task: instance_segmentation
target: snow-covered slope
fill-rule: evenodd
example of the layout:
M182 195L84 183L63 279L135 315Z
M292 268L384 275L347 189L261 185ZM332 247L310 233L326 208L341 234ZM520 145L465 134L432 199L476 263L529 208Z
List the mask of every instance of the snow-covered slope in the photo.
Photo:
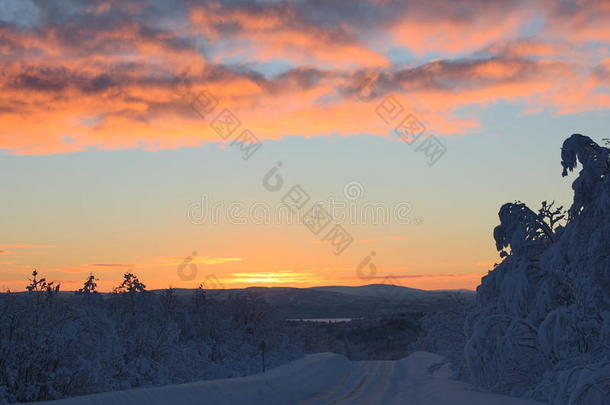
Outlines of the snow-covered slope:
M180 405L232 405L237 404L260 405L281 405L356 404L465 405L535 405L540 403L475 391L470 385L449 379L451 373L447 363L440 356L423 352L418 352L400 361L374 361L352 362L342 356L329 353L315 354L263 373L241 378L205 381L171 386L104 393L50 402L40 402L36 404L63 405L157 405L163 404Z
M403 378L403 385L391 403L396 404L431 405L533 405L542 403L530 400L518 399L476 390L472 385L452 379L452 372L449 364L442 357L435 354L424 352L417 352L397 362L399 373Z

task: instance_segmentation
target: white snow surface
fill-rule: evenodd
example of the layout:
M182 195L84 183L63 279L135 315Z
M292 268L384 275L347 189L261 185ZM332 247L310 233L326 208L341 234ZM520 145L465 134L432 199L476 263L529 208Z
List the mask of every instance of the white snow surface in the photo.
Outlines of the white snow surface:
M418 352L398 361L351 361L343 356L331 353L310 354L301 359L265 372L241 378L210 380L178 385L102 393L55 401L39 402L35 404L64 405L156 405L161 404L184 405L221 405L238 404L261 405L286 404L314 405L323 404L365 404L454 405L535 405L539 402L478 391L468 384L451 379L452 372L443 357L428 352Z

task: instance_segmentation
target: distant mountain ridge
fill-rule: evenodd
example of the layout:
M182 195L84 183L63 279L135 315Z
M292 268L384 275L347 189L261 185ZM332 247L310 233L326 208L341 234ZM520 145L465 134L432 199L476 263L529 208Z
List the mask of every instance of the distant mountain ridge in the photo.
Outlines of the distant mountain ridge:
M290 287L260 287L256 286L236 289L205 289L206 294L213 299L222 300L246 294L259 297L276 310L279 314L287 319L316 318L340 318L385 317L395 314L414 312L427 312L450 308L456 300L466 300L473 303L476 292L468 290L425 290L386 284L371 284L360 286L322 286L302 288ZM192 295L196 289L182 288L172 288L176 297L184 299ZM59 297L73 296L74 291L59 291ZM158 294L164 293L167 289L156 289L148 291ZM100 293L107 296L112 293Z
M474 301L475 291L429 291L393 285L381 284L372 284L361 286L327 286L304 288L282 287L250 287L242 289L206 290L211 297L218 299L225 299L233 295L237 295L246 293L258 296L288 319L301 318L340 318L381 317L410 312L428 312L451 307L455 300L461 300ZM185 292L192 290L181 290Z
M343 294L365 296L375 296L386 292L418 295L427 295L436 293L432 291L385 284L369 284L371 285L355 286L329 286L311 287L310 289L321 291L330 291Z
M376 295L385 291L399 291L404 293L408 293L426 295L432 295L442 293L454 293L475 294L475 290L460 289L426 290L387 284L370 284L359 286L343 286L337 285L329 286L299 287L271 287L253 286L241 288L225 289L208 289L205 291L223 291L227 292L250 291L256 291L261 292L269 290L279 291L282 290L288 291L295 290L312 290L332 292L349 295L360 295L369 296ZM195 289L183 288L174 288L174 292L187 292L192 291ZM163 291L166 289L156 289L150 291Z

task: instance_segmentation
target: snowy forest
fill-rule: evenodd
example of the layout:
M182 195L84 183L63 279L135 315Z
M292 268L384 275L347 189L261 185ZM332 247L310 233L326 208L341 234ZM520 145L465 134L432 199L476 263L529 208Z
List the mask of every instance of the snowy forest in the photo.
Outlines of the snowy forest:
M223 302L207 299L205 290L199 287L190 297L178 298L171 288L160 294L147 291L144 283L131 273L126 273L121 284L109 295L97 293L95 277L91 276L74 296L67 297L60 295L59 286L40 278L35 271L25 294L11 293L0 294L0 403L46 400L100 392L209 379L235 377L261 372L262 367L261 344L266 346L265 361L268 368L301 356L302 348L292 343L288 334L277 331L277 323L259 299L246 296L233 297Z
M99 392L248 375L300 358L305 353L333 351L354 359L397 358L419 350L442 354L451 364L455 378L472 383L484 390L556 405L610 404L610 150L577 133L564 141L561 154L562 175L581 169L572 186L574 193L573 204L567 209L545 201L535 210L518 201L504 204L499 211L500 223L492 232L501 261L482 278L474 303L459 301L446 309L400 319L376 320L354 320L339 326L285 321L258 296L238 295L223 300L211 299L202 286L187 295L176 295L173 289L153 293L130 271L110 295L96 292L96 277L91 275L76 293L60 292L59 286L33 273L25 292L0 294L0 404L55 399ZM393 347L383 340L389 336L396 338Z

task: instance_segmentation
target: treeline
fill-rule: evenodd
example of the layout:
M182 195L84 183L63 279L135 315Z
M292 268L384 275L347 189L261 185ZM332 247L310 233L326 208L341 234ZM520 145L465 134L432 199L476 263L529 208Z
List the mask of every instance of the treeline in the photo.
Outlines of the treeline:
M133 273L126 273L120 285L110 294L98 294L95 276L91 275L74 295L59 294L59 286L38 277L38 272L34 272L25 293L0 293L0 403L7 403L56 399L99 392L187 382L197 380L243 376L261 371L263 366L261 349L265 349L266 366L278 365L299 357L303 351L297 340L291 338L284 325L259 298L242 294L220 301L209 298L202 285L190 295L179 296L170 288L159 293L148 292L144 284Z
M405 313L390 315L386 318L366 318L337 322L318 322L294 320L288 321L298 339L303 342L306 353L332 352L343 355L352 360L397 360L407 356L409 352L409 346L416 342L421 332L420 323L423 313Z

